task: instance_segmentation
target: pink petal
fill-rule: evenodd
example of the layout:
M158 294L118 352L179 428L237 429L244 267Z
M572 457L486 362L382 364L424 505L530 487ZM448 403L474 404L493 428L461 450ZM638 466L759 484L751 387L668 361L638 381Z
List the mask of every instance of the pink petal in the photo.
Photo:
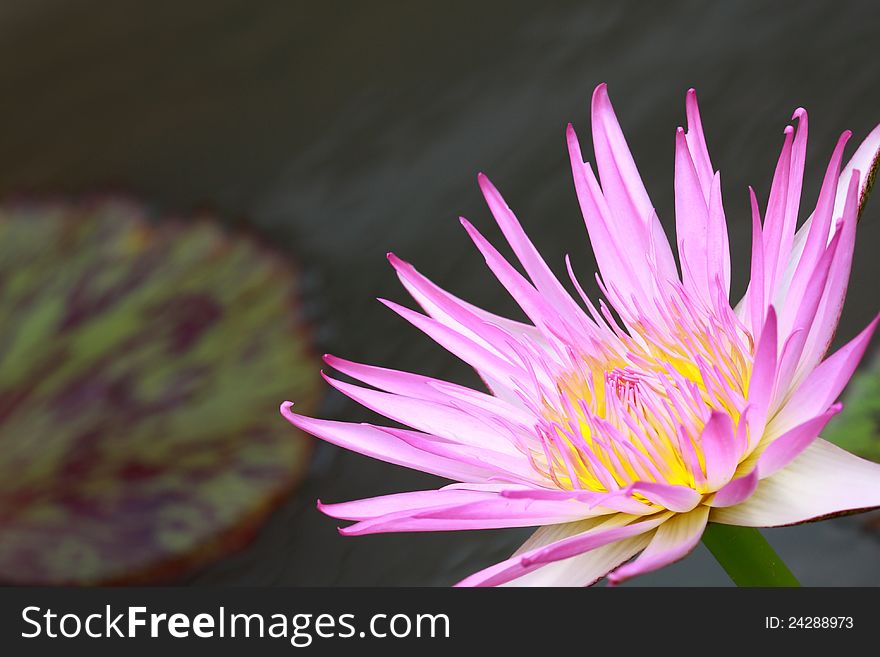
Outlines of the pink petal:
M686 93L686 112L688 129L685 135L689 152L694 163L696 172L700 181L706 203L708 204L709 200L713 176L713 170L707 148L697 101L696 91L692 88Z
M617 306L627 307L629 299L633 296L647 303L649 286L645 279L647 252L632 247L632 237L627 244L625 231L612 229L614 221L591 167L583 161L579 143L573 128L570 123L566 132L574 182L579 203L597 263L602 276L605 280L614 281L616 289L620 291L620 295L615 295L610 300Z
M707 278L709 289L714 289L715 285L720 282L725 300L729 299L731 271L729 241L727 229L727 224L724 213L720 179L720 174L716 173L712 181L708 207L707 226L707 242L706 246L707 260Z
M766 320L755 353L754 362L748 389L748 402L752 411L750 417L750 435L751 447L755 446L758 440L763 433L770 402L772 398L777 371L777 322L775 310L771 305L766 313Z
M778 470L784 467L795 458L814 441L830 419L842 409L842 404L835 404L826 412L803 423L787 432L770 443L761 454L757 462L761 479L771 476Z
M403 502L404 506L398 510L366 518L352 525L339 530L341 534L348 536L395 532L449 531L537 526L573 522L600 515L608 515L611 511L591 509L587 505L574 500L533 500L505 497L497 493L445 489L435 492L433 499L425 499L420 492L418 499L406 500L395 499L388 502L374 498L374 502L384 507ZM420 503L427 504L421 508L415 505Z
M705 426L700 437L700 443L704 454L707 485L709 490L716 491L729 482L737 468L738 458L737 443L732 420L726 413L713 412Z
M857 174L853 173L848 200L841 222L840 237L824 290L806 341L799 366L799 373L810 372L820 362L830 347L841 316L849 280L856 237L856 226L858 221Z
M495 380L504 383L508 388L512 387L511 381L517 377L525 374L509 362L453 329L438 321L395 303L381 298L381 302L434 340L448 351L470 365L480 373L486 373Z
M743 526L765 527L789 525L855 510L863 510L880 506L880 465L857 457L821 439L817 439L795 459L772 476L760 482L754 494L742 503L731 507L711 510L710 521Z
M539 292L546 298L561 312L569 313L576 316L583 313L547 265L525 233L517 219L493 184L484 174L480 173L478 177L479 185L486 201L502 232Z
M438 456L416 448L377 427L366 424L356 424L311 418L293 413L291 402L284 402L281 407L281 414L295 426L308 433L338 446L384 461L459 481L485 482L497 477L497 472L490 467L481 467Z
M751 274L749 286L745 297L748 301L748 313L749 325L755 340L760 340L761 334L765 320L765 312L767 305L764 275L763 236L760 214L754 190L749 187L752 216L752 251L750 268Z
M709 508L701 505L688 513L675 515L660 526L646 549L632 562L622 566L609 574L609 583L616 585L628 579L666 566L685 557L695 548L701 537L707 523Z
M603 83L597 86L593 93L591 105L591 121L593 141L596 161L603 192L615 214L622 216L634 216L646 221L653 211L653 207L615 114L607 92L607 85Z
M623 489L605 494L608 498L618 496L629 496L633 493L638 493L654 504L674 512L683 513L691 510L701 501L702 495L690 487L678 485L640 481L632 484Z
M403 511L414 511L443 506L452 503L465 503L483 500L500 494L505 488L516 488L511 484L467 484L468 488L461 488L448 486L441 489L398 493L333 504L326 504L318 500L317 506L320 511L333 518L357 521L371 519Z
M493 413L474 408L465 411L448 404L387 393L349 384L324 375L325 380L332 386L358 403L391 419L423 432L438 436L459 443L517 455L522 454L515 446L517 437L528 439L531 427L517 426L499 418Z
M819 365L800 385L768 427L768 435L779 435L814 415L817 409L827 409L838 397L852 376L867 347L880 319L880 314L852 340Z
M633 236L635 241L628 244L629 248L636 249L639 254L653 252L658 271L663 278L677 278L677 270L670 246L642 181L611 104L605 84L601 84L594 90L591 106L593 143L602 191L615 220L608 228ZM644 262L634 263L643 266Z
M552 307L542 295L514 268L500 254L470 222L461 217L461 223L484 258L487 265L508 292L520 306L532 322L548 337L564 331L568 339L575 343L577 334L572 332L572 325ZM577 323L582 317L575 317Z
M746 474L732 480L716 492L709 505L713 507L726 507L735 505L741 503L753 494L759 482L759 471L757 467L754 467Z
M707 250L709 211L697 173L689 151L683 129L677 128L675 144L675 174L674 178L676 231L679 253L682 269L682 278L686 289L691 293L707 301L711 299L711 283L708 276L709 267Z
M851 135L851 131L845 131L839 138L828 165L814 213L802 229L806 237L798 259L790 261L775 303L796 306L809 282L811 275L827 245L831 233L835 195L837 191L844 148Z
M499 415L517 423L530 424L534 422L534 416L520 407L511 404L495 396L442 380L402 371L358 363L327 354L323 358L327 364L338 371L362 382L388 392L414 398L449 404L453 403L466 408L473 406Z

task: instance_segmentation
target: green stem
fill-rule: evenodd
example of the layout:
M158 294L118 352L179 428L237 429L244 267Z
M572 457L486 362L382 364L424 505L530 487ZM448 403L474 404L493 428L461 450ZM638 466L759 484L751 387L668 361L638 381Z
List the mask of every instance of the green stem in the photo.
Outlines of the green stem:
M742 587L797 587L801 585L775 551L757 529L714 523L709 523L702 537L703 542L736 585Z

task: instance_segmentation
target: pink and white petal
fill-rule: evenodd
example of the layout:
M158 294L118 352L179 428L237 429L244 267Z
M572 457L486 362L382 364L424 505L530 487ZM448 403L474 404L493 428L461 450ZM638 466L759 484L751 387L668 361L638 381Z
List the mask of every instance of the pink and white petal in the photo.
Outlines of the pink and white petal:
M828 411L801 424L769 443L758 458L757 464L761 479L771 476L789 463L808 447L815 440L831 418L842 409L842 404L834 404Z
M860 201L860 207L864 207L864 201L875 178L872 172L876 173L877 167L880 160L880 124L874 128L860 145L841 173L841 183L838 187L834 213L835 217L842 216L846 200L847 184L853 171L860 171L859 193Z
M841 241L842 231L838 230L817 264L813 273L814 277L813 285L807 288L799 306L793 324L788 327L779 326L779 335L785 339L785 346L780 355L777 371L776 386L772 408L778 408L778 402L787 398L791 391L797 384L796 375L803 356L808 336L820 310L820 304L834 266L835 256Z
M647 545L654 532L650 531L631 538L618 541L605 545L571 558L547 564L520 577L502 581L501 586L509 587L539 587L543 586L564 587L588 586L596 582L616 566L626 561ZM604 520L594 519L576 523L539 527L514 554L512 558L592 528ZM481 582L486 580L506 567L506 562L501 562L465 579L455 586L484 586Z
M281 414L296 427L312 435L339 446L373 458L454 480L470 482L487 482L497 478L498 472L487 465L479 466L444 457L418 449L378 427L367 424L357 424L306 417L292 412L292 402L285 402L281 407Z
M812 371L825 355L830 347L840 319L848 286L856 238L856 228L858 220L857 180L855 173L851 179L849 202L841 220L840 235L835 255L820 302L805 343L796 378L801 378L804 374Z
M607 518L582 521L564 529L567 535L541 546L518 552L510 558L470 576L458 584L458 586L497 586L521 577L540 568L546 564L586 553L603 546L651 531L672 515L665 513L653 516L647 519L634 521L634 517L618 514Z
M729 415L725 413L713 412L701 433L700 442L705 460L706 484L710 491L717 491L730 481L736 470L738 462L738 453L734 424Z
M880 154L880 126L878 124L862 142L839 176L836 190L832 216L837 217L842 216L845 205L848 185L853 171L860 171L859 196L861 209L875 177L869 174L877 165ZM810 216L796 233L788 263L786 278L790 280L794 270L803 255L808 236L811 230L814 217ZM833 226L829 225L825 238L826 243L830 240L833 234Z
M616 567L630 559L649 544L654 532L652 531L634 537L617 541L571 558L547 564L525 575L502 584L503 587L580 587L591 586Z
M818 366L799 386L767 428L766 434L770 436L778 436L808 419L819 409L825 409L836 400L852 376L865 351L880 320L880 313L873 321L854 338Z
M633 562L624 565L611 572L608 577L610 584L616 585L631 578L666 566L685 557L695 548L701 537L706 526L709 514L709 507L701 506L685 514L677 514L659 526L648 546Z
M799 258L790 260L780 285L774 302L777 307L786 308L786 313L792 312L787 306L797 304L804 290L809 284L810 277L828 242L828 238L831 233L833 217L832 213L839 180L844 148L851 135L851 131L845 131L839 138L828 164L815 210L810 219L808 228L797 233L793 249L799 252Z
M772 476L761 481L753 495L739 505L711 510L710 521L727 524L758 527L768 527L790 525L857 510L865 510L880 506L880 465L860 458L821 439L817 439L795 459Z

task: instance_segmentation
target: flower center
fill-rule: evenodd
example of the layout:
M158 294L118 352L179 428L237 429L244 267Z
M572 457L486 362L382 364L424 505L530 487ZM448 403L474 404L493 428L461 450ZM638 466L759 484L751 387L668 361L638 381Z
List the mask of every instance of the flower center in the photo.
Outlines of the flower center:
M607 351L615 355L601 359L582 357L582 366L557 376L555 394L545 396L541 423L542 453L533 455L532 462L561 488L602 492L620 489L637 481L684 485L703 493L712 492L707 486L701 433L713 410L728 414L736 427L743 412L751 369L753 342L750 335L730 320L675 312L661 326L637 323Z

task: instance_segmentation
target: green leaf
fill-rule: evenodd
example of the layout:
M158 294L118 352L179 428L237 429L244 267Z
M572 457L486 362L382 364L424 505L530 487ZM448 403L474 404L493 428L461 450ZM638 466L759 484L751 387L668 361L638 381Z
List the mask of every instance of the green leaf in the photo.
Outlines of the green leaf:
M866 367L859 369L850 382L842 399L844 406L842 412L832 419L822 433L822 437L849 451L868 459L880 462L880 355Z
M36 584L152 581L177 576L242 544L303 473L310 442L278 417L278 400L292 398L306 410L316 401L317 370L295 309L296 276L288 264L250 238L229 236L209 218L153 224L138 205L116 201L87 204L24 204L0 206L0 581Z

